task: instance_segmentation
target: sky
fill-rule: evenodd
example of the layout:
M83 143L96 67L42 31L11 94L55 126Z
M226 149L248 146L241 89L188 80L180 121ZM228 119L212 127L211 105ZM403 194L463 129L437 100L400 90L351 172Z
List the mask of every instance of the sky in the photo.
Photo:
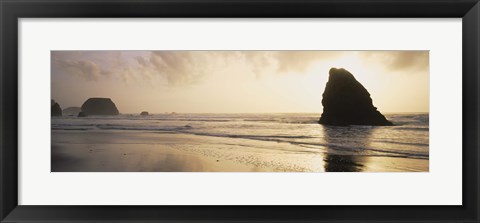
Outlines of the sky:
M292 112L321 113L323 109L321 102L324 89L328 79L328 72L332 67L348 69L370 93L374 104L381 113L412 112L429 112L429 51L424 51L51 51L51 97L63 108L74 106L80 107L89 97L102 97L111 98L121 113L139 113L144 110L153 113L175 112L180 113L245 113Z

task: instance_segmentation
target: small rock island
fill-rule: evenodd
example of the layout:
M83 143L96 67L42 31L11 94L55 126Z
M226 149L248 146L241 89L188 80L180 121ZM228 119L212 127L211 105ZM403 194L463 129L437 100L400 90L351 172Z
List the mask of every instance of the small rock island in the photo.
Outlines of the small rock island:
M79 113L79 117L83 117L93 115L119 115L119 112L116 106L110 98L90 98L86 101L85 101L81 107L81 112Z
M340 126L355 125L386 126L394 125L384 117L373 105L373 103L369 93L362 84L358 82L350 72L342 68L331 68L329 72L329 78L324 91L322 100L323 112L319 121L320 124Z
M62 110L59 104L52 99L51 102L51 116L62 116Z

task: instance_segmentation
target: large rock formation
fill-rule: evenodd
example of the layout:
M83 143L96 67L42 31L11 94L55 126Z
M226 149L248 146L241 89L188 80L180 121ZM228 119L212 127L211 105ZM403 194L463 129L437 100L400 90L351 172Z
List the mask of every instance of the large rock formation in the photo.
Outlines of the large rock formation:
M362 125L383 126L394 125L389 121L374 107L369 93L362 84L358 82L352 74L343 68L339 69L333 68L329 70L329 78L322 98L323 112L319 121L320 124L333 125Z
M142 116L149 116L149 113L147 111L143 111L139 114Z
M81 113L81 108L79 107L70 107L63 109L63 115L77 115L80 111Z
M59 104L53 100L51 100L51 116L62 116L62 110Z
M87 116L94 115L118 115L119 113L118 109L110 98L89 98L86 102L85 101L81 107L81 109L82 113Z

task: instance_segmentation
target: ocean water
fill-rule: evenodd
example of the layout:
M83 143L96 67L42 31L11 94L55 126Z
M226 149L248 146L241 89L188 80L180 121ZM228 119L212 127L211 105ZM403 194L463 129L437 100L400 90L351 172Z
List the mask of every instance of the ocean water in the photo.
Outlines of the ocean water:
M66 132L70 131L83 132L152 132L160 134L182 134L211 137L221 142L224 138L235 139L239 142L246 139L250 142L276 142L280 145L270 149L280 152L288 151L295 152L312 152L327 153L331 155L345 155L406 158L425 160L429 160L429 115L425 113L407 114L387 114L386 116L395 126L350 126L342 127L318 125L319 114L303 113L294 113L282 114L277 114L154 114L147 116L124 114L117 116L94 116L83 118L79 118L71 116L63 117L52 117L52 130L59 132Z

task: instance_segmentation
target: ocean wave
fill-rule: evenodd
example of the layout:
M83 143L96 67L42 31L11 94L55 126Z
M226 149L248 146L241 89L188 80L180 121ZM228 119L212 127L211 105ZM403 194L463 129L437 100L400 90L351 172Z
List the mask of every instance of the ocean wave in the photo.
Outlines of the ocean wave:
M172 119L166 118L147 118L144 120L159 121L177 121L194 122L230 122L235 120L216 119L205 119L187 118L183 119L183 118ZM138 119L129 119L132 120L140 120Z
M296 137L280 136L276 136L272 137L266 136L237 135L227 134L215 134L196 132L186 132L184 131L180 133L197 135L204 136L220 137L233 138L238 138L254 140L266 141L277 142L288 143L296 145L305 145L325 147L336 150L343 151L357 152L368 151L377 152L387 154L392 154L397 156L399 155L404 156L409 158L424 159L428 159L429 155L427 154L410 152L406 151L395 151L382 149L363 147L356 147L341 145L333 143L313 143L307 142L295 141L281 140L284 138L290 139ZM304 138L301 136L296 136L300 139Z
M63 124L53 124L50 126L55 127L63 127L67 126L65 127L74 126L95 126L99 124L84 124L78 123L80 124L74 123L76 124L65 123L61 123Z
M180 133L190 134L197 135L205 136L220 137L233 138L254 139L265 139L265 141L268 139L272 139L272 141L278 141L275 139L308 139L317 138L315 137L309 136L289 135L288 136L284 135L253 135L233 134L212 133L195 132L189 131L181 131Z
M429 155L427 154L410 152L406 151L397 151L381 149L365 147L357 147L347 146L331 143L316 143L296 142L289 142L293 144L298 144L316 146L328 147L330 149L342 151L349 151L353 152L366 151L370 151L382 153L387 154L399 155L404 156L410 158L424 159L428 159Z
M243 121L248 122L256 122L273 123L292 124L318 124L318 118L310 119L305 120L305 119L294 118L288 119L280 119L282 118L276 119L267 119L260 118L256 119L243 119Z
M335 152L357 155L384 156L413 158L420 159L428 159L428 115L412 115L404 116L400 115L389 117L397 125L386 127L356 126L338 127L328 127L317 124L318 116L309 114L304 116L290 115L273 115L269 116L263 115L247 115L189 116L182 116L168 117L160 115L151 117L131 116L108 117L66 118L52 119L51 130L73 130L96 131L117 130L155 132L161 134L186 134L204 136L217 137L285 143L312 149L312 151L329 149ZM412 141L408 141L405 137L419 137ZM227 142L228 140L219 139L218 142ZM290 146L290 147L299 149L298 147ZM235 142L240 140L229 140Z
M429 127L397 127L394 129L398 130L402 130L417 131L429 131Z
M427 147L430 145L428 144L422 143L418 143L402 142L393 141L381 140L373 140L370 142L376 142L392 144L405 145L418 146Z
M189 125L181 126L164 126L160 127L154 126L129 126L119 125L103 124L99 124L101 125L96 125L97 128L107 130L127 130L146 131L173 131L180 130L189 129L193 128Z
M76 127L69 128L65 127L61 128L62 127L53 127L52 130L75 130L82 131L93 130L90 128L74 128Z

